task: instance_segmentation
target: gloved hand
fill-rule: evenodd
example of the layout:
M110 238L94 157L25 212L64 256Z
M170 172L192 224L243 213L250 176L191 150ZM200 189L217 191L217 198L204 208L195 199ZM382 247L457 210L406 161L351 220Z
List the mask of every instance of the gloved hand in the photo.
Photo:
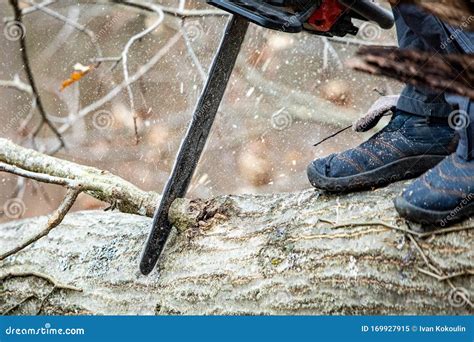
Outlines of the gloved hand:
M376 126L382 117L388 114L395 109L397 103L401 95L389 95L380 97L370 108L366 114L366 115L356 121L352 126L354 131L359 132L365 132L371 129Z

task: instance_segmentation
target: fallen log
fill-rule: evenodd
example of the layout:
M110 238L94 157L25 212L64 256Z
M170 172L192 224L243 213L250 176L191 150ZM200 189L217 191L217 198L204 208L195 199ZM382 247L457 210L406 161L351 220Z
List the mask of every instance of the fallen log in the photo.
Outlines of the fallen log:
M474 265L473 230L468 226L470 222L435 235L416 233L398 218L392 206L392 199L404 184L399 183L384 189L341 196L324 194L311 190L293 194L224 196L208 200L177 200L173 206L169 217L176 227L154 272L149 277L141 276L138 267L139 257L150 223L150 218L123 213L83 212L69 214L61 224L45 238L4 260L0 265L0 313L15 314L249 314L472 314L473 273ZM0 251L5 251L42 228L48 218L33 218L0 225Z

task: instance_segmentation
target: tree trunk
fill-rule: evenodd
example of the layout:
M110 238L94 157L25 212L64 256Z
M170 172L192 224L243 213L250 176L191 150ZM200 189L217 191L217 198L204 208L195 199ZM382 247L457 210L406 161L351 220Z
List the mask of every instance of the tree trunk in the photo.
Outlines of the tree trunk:
M293 194L225 196L205 201L178 200L173 206L170 216L176 227L159 262L159 268L148 277L140 276L138 268L139 257L150 223L149 218L124 213L82 212L69 214L63 223L46 237L24 250L6 259L0 267L0 311L11 314L300 314L472 314L473 271L474 265L473 231L469 228L430 236L404 233L406 225L400 222L393 208L392 199L401 189L402 183L384 189L341 196L308 191ZM41 229L47 218L35 218L0 225L0 252L9 249ZM437 271L445 278L426 275ZM421 254L426 257L432 266L427 266Z

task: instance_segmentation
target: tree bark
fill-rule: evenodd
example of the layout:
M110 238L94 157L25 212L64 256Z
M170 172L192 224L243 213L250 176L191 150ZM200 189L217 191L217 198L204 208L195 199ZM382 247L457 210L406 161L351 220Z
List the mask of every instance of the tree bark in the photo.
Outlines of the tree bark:
M63 223L42 240L5 260L0 267L0 311L10 314L251 314L468 314L473 312L472 303L460 300L459 294L472 298L474 258L473 232L470 228L430 236L404 233L405 226L394 212L392 201L403 185L399 183L385 189L341 196L309 191L294 194L225 196L204 201L177 200L173 206L169 217L176 226L156 269L149 277L141 276L138 269L139 256L150 224L150 218L121 213L83 212L68 214ZM0 251L6 250L43 227L47 217L12 222L0 226ZM425 273L435 273L433 266L448 280L439 280ZM420 249L432 267L426 265Z

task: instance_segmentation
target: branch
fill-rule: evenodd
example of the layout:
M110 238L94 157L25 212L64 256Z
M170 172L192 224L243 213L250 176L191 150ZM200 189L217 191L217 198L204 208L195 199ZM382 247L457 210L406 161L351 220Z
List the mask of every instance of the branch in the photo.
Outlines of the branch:
M25 36L23 31L20 36L20 50L25 71L33 93L36 99L36 103L40 114L42 119L41 123L36 130L33 136L36 136L43 124L46 124L56 136L60 142L62 148L65 144L61 134L59 132L49 119L45 110L37 87L30 64L29 59ZM18 0L9 0L11 5L14 9L15 21L23 28L23 16L22 11L19 6Z
M32 95L32 91L31 86L21 81L21 80L18 75L15 75L13 79L14 80L0 80L0 87L11 88L15 89L21 92L28 93L26 94Z
M358 58L350 60L348 64L351 68L371 74L386 76L407 83L418 86L426 86L441 91L448 91L456 94L474 99L474 54L451 54L442 56L423 51L399 49L394 47L371 47L367 46L360 49L357 54Z
M29 4L34 8L50 16L63 22L67 25L69 25L80 32L88 36L91 42L94 46L96 50L97 56L98 58L102 58L102 51L100 46L97 42L97 38L94 32L86 27L73 21L66 17L52 10L41 4L37 4L32 0L28 0Z
M129 51L131 47L134 43L150 33L160 26L164 19L164 13L159 7L152 4L144 4L141 6L147 6L156 13L158 17L154 23L149 27L143 31L131 37L125 46L121 54L122 66L123 67L124 81L126 84L127 92L129 97L130 107L133 115L134 131L137 145L139 143L138 128L138 116L135 110L133 91L132 91L129 73L128 66L128 57Z
M452 283L452 278L467 275L473 275L472 270L469 270L460 272L456 275L447 275L434 264L428 257L422 248L417 241L415 237L410 234L407 234L410 240L414 245L419 254L422 258L426 266L432 270L432 272L417 267L417 270L422 273L430 276L440 281L446 281L452 290L456 291L456 286ZM474 304L470 300L470 298L460 291L458 295L462 298L462 303L468 305L471 309L474 308Z
M60 127L60 132L64 133L71 129L76 121L85 117L91 113L99 109L118 95L131 84L135 83L137 81L155 66L181 38L181 34L178 32L172 36L156 54L147 62L138 69L134 74L130 76L128 81L123 80L122 82L101 98L81 109L73 119Z
M79 292L83 290L77 287L60 283L50 276L39 272L10 272L0 276L0 281L3 282L9 279L14 278L20 278L33 277L41 279L51 284L54 288L58 289L69 290Z
M0 164L0 172L8 172L23 177L36 180L40 182L58 185L74 189L79 189L97 199L110 204L122 212L151 217L159 198L158 193L142 191L132 184L108 172L94 168L80 165L75 163L52 157L33 150L21 147L6 139L0 139Z
M53 214L49 219L45 228L37 234L18 246L5 253L0 256L0 261L22 250L40 239L45 236L56 227L60 224L75 202L78 196L81 192L80 188L75 189L68 189L67 193L63 201L57 210Z
M36 272L9 272L0 277L0 282L4 282L9 279L14 278L26 278L33 277L41 279L51 284L53 288L43 298L40 302L36 315L40 314L43 308L45 303L51 296L54 292L58 290L62 290L78 292L83 292L83 290L77 287L60 283L52 277L48 275L42 273ZM30 294L24 298L20 301L7 309L0 314L3 315L8 315L13 311L21 307L25 303L31 299L40 299L37 294Z
M216 9L202 10L194 10L178 9L171 7L155 5L160 8L164 13L176 16L181 18L194 17L217 16L228 16L229 14L224 11ZM108 0L110 2L123 5L137 8L143 10L152 12L154 10L150 8L148 4L140 3L132 1L126 0Z

